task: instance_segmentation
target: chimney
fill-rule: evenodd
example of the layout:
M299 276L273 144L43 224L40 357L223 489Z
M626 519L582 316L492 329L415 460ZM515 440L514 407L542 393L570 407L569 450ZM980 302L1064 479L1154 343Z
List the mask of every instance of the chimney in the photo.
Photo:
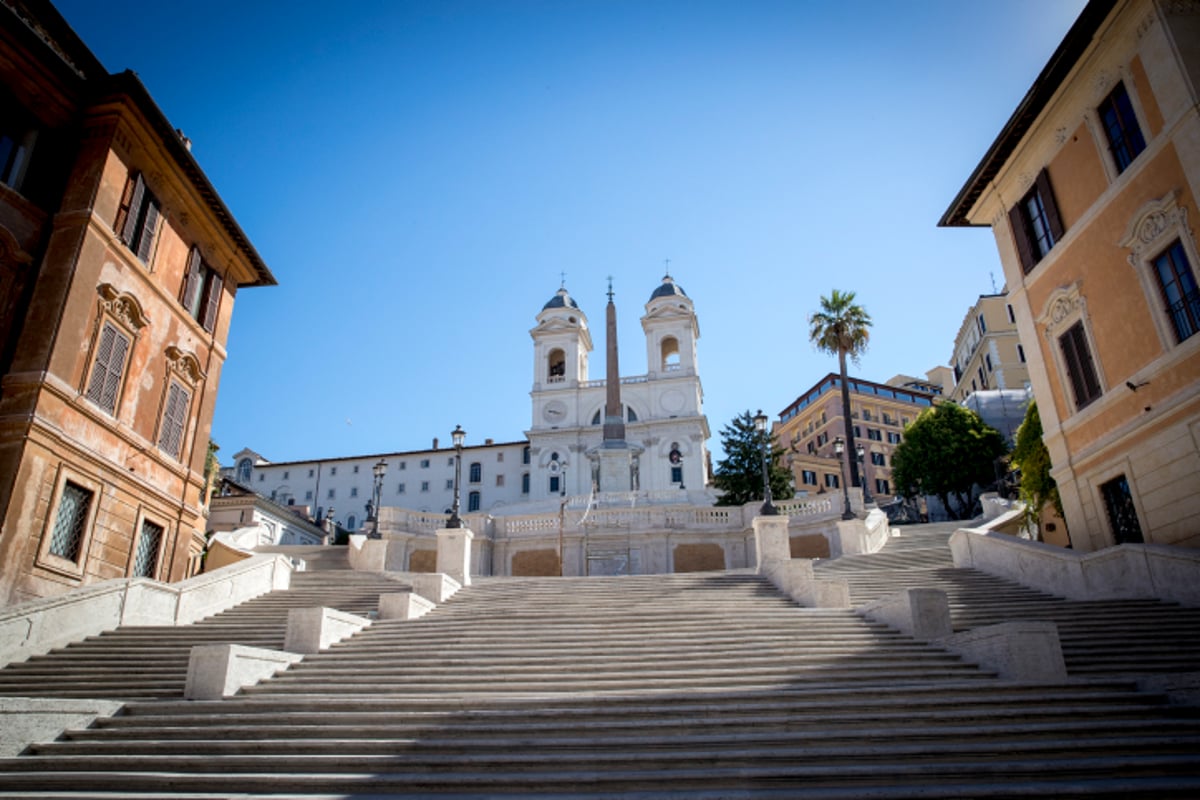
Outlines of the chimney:
M438 449L439 441L437 437L434 437L432 441L432 447L433 451Z
M192 143L190 139L186 136L182 130L177 128L175 131L187 151L190 152Z
M485 446L490 446L494 444L494 439L492 438L486 438L485 441Z

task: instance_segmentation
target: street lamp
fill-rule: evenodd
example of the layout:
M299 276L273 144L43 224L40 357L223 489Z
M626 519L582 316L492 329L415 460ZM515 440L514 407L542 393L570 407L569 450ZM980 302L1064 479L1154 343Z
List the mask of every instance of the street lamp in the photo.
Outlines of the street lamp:
M864 506L873 502L873 500L869 492L864 460L865 451L861 442L856 442L856 448L857 460L860 466L859 472L861 479Z
M841 474L844 500L844 510L842 515L842 519L847 520L854 519L855 516L851 509L850 501L848 491L848 485L845 478L845 470L842 458L845 451L845 441L841 436L837 436L833 443L834 452L839 462L839 470Z
M762 461L764 502L760 510L761 515L768 516L778 515L778 511L773 504L769 480L768 462L770 447L769 438L767 434L768 417L760 410L753 418L755 428L762 438Z
M451 515L447 523L447 528L459 528L463 527L462 521L459 516L460 506L461 460L462 449L466 434L459 424L451 433L452 441L456 452L455 461L455 472L453 502Z
M374 523L370 534L370 538L381 538L378 529L378 523L383 481L387 470L387 462L381 458L373 467L374 484L373 487L373 497L368 518L368 520Z

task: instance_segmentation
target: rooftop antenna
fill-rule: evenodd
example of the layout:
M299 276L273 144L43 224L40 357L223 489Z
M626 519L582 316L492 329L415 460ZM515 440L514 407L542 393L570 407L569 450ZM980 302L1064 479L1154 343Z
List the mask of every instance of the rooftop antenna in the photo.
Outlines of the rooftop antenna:
M608 289L607 293L609 301L612 302L614 293L613 290L613 278L611 275L607 277L608 283Z
M994 273L990 271L989 274L991 281L993 292L993 294L997 294L998 292L995 280Z

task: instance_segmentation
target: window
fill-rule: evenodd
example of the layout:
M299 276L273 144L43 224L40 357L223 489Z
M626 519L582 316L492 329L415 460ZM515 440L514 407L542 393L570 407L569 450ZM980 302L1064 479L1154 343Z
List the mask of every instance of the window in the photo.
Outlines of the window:
M524 446L522 453L522 463L526 465L531 464L531 448L528 446Z
M190 251L186 275L180 297L180 301L191 317L201 324L206 331L213 332L215 325L223 287L223 279L203 261L198 248L194 247Z
M407 462L401 461L399 464L398 469L401 470L406 470L407 466Z
M481 502L481 493L478 491L471 491L468 495L468 512L476 512L480 510Z
M983 389L987 389L987 380L982 365L977 369L977 373L979 380L980 385Z
M861 429L859 425L852 426L853 430L853 434L856 439L862 437Z
M1118 174L1124 171L1145 148L1145 141L1137 121L1129 96L1123 83L1119 82L1097 109Z
M873 441L882 441L883 437L882 432L878 429L869 428L867 431L868 436L868 440Z
M886 466L886 456L884 453L876 452L871 452L871 463L876 466Z
M993 371L993 367L991 358L989 353L985 353L985 365L986 371L990 372Z
M360 465L354 465L352 471L355 474L359 474L360 469Z
M828 432L820 433L816 438L817 446L819 447L824 445L829 442L829 437Z
M244 484L251 482L252 462L250 458L244 458L238 462L237 469L237 481Z
M30 155L36 140L36 131L33 125L34 120L12 101L5 97L0 112L0 182L15 190L20 190L28 166Z
M1034 185L1018 204L1010 210L1010 222L1016 242L1019 257L1024 271L1029 273L1062 236L1064 231L1054 199L1046 170L1042 170L1038 175Z
M480 462L471 462L469 469L469 483L479 483L482 479L481 475L482 471L482 467Z
M350 492L350 497L354 498L358 496L358 487L351 487Z
M1123 473L1099 486L1116 544L1131 543L1140 543L1144 541L1128 481Z
M809 470L803 470L801 474L801 483L807 485L816 486L818 482L815 471Z
M290 475L290 471L285 470L283 473L282 479L286 481L287 480L288 480Z
M50 538L49 553L72 562L79 562L93 495L92 491L67 479L64 484L60 495L58 507Z
M132 573L132 577L141 577L152 578L156 576L160 550L164 531L163 527L147 519L143 519L139 536L137 542Z
M902 435L897 433L891 432L887 432L887 442L891 444L899 444L902 440Z
M674 484L683 484L683 468L680 466L673 466L671 469L671 482Z
M561 485L560 476L555 475L549 477L549 492L552 494L558 494L561 490Z
M521 493L528 496L530 489L530 473L523 473L522 476L521 489Z
M556 348L551 350L548 356L548 383L555 383L565 381L566 360L565 353L562 349Z
M401 494L405 493L406 489L406 484L402 482L397 485L397 494Z
M332 476L336 476L337 474L337 467L335 466L331 466L330 471L330 475Z
M501 451L496 454L497 458L496 459L498 463L502 463L504 460L504 452Z
M305 495L305 500L312 500L313 498L313 490L306 490Z
M100 337L91 371L86 397L102 409L111 415L115 414L122 378L131 341L130 337L121 331L112 323L106 320L102 328Z
M347 519L346 527L351 530L356 529L357 525L357 519L355 515L351 514Z
M987 330L983 314L977 315L977 324L980 334L986 334Z
M140 173L133 173L127 182L115 222L114 229L123 243L144 263L149 264L160 215L160 207L158 201L148 189Z
M889 482L884 479L875 479L875 490L877 495L886 495L890 494L890 489Z
M428 481L421 481L421 492L429 492L429 485L430 485Z
M190 393L180 384L176 381L172 380L169 385L167 399L162 421L158 444L160 450L175 459L179 459L185 431L190 401ZM283 476L286 480L287 473Z
M1010 304L1006 304L1007 315L1010 323L1015 324L1015 316L1013 308Z
M836 489L840 487L839 480L839 476L831 473L827 473L824 475L825 485L828 488Z
M1102 392L1084 330L1082 321L1078 321L1059 337L1059 343L1063 358L1065 370L1074 395L1076 409L1082 409L1100 396Z
M497 487L502 487L505 485L504 474L497 474L495 483Z
M453 490L454 486L454 482L453 479L447 479L445 483L445 490Z
M1018 358L1020 363L1026 363L1025 353L1021 344L1017 344L1017 352Z
M327 492L327 499L336 499L335 488L330 488Z
M259 477L259 482L264 482L265 480L266 474L264 473L260 473L258 477Z
M455 465L455 461L454 457L450 457L447 461L447 466L452 467Z
M815 442L809 441L806 446L807 452L811 454L816 452L816 447Z
M1194 275L1181 242L1177 240L1153 261L1154 272L1165 306L1166 313L1171 323L1177 342L1181 343L1200 330L1200 295Z
M420 466L422 469L426 469L430 467L430 459L420 459Z

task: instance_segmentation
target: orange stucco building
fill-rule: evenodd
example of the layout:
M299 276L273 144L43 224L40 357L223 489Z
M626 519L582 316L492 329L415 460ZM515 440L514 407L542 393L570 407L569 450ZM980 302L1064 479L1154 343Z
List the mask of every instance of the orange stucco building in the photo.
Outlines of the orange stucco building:
M1200 5L1159 0L1092 0L1080 16L941 220L942 226L989 225L994 232L1043 424L1073 548L1088 551L1126 541L1200 546L1200 334L1200 304L1195 275L1200 262L1194 230L1200 184L1200 115L1196 93L1200 78Z
M0 4L0 469L0 605L60 593L85 583L131 575L176 580L194 572L204 543L204 471L211 423L235 293L240 287L275 284L273 277L190 154L187 141L171 126L133 73L108 74L47 1Z

